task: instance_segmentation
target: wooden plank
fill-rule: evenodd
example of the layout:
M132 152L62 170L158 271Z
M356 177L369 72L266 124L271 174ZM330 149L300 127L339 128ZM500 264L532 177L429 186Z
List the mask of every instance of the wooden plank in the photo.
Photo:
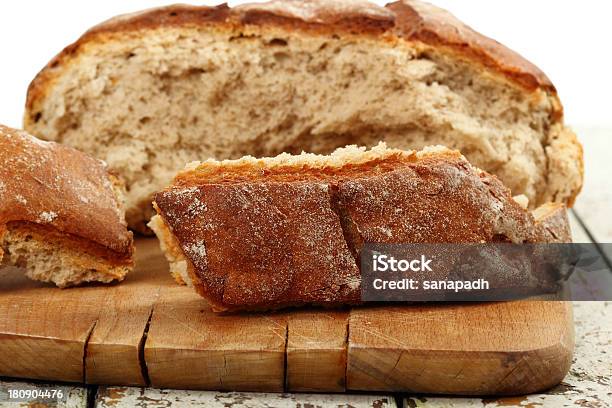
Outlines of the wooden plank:
M97 384L147 385L140 359L140 351L146 326L162 285L172 285L173 283L167 271L167 262L158 249L158 241L154 239L140 239L136 253L136 268L122 283L103 293L103 298L98 300L102 306L86 349L85 371L86 383Z
M61 384L57 384L37 383L0 380L0 408L21 407L25 406L35 408L55 407L74 408L87 408L88 389L84 387ZM42 403L35 399L21 400L18 402L14 400L9 400L9 390L31 390L37 392L53 391L62 393L63 397L57 401L46 403Z
M211 391L163 390L148 388L114 387L100 387L96 397L95 408L160 407L199 407L222 408L232 407L249 408L267 408L271 407L280 408L312 407L321 408L391 408L396 407L394 397L387 395L350 395L334 394L330 395L320 394L283 394L234 392L228 393Z
M99 315L99 305L91 301L95 292L100 288L93 286L60 290L52 286L32 281L26 278L20 269L3 266L0 270L0 345L0 376L79 382L83 382L83 362L85 345Z
M343 392L346 388L346 360L349 311L318 310L293 311L288 317L287 369L286 378L287 391L312 392Z
M284 375L286 334L287 328L285 315L277 313L262 314L220 315L212 312L206 302L191 289L175 284L162 289L159 302L155 305L144 351L145 359L151 383L154 387L256 391L282 391L284 387Z
M0 279L3 283L0 290L0 375L9 377L43 379L62 381L97 383L145 384L139 360L139 347L161 279L169 280L167 273L167 265L162 256L145 258L153 253L158 253L156 239L138 241L138 268L120 284L110 285L92 285L67 289L59 289L53 286L31 281L17 268L6 267L0 268ZM151 274L149 268L152 262L159 264L158 271Z
M354 309L350 314L347 377L347 388L351 390L379 390L468 395L517 394L540 391L557 384L566 374L571 362L573 346L573 334L571 305L565 302L540 301L473 304L389 307Z
M403 404L405 408L424 406L433 408L478 407L486 408L503 407L560 407L564 406L589 407L612 407L612 395L609 388L612 383L612 360L608 356L612 334L612 302L573 302L576 327L576 347L572 367L568 374L559 385L541 394L535 394L512 397L490 398L483 399L475 398L408 397L404 397Z

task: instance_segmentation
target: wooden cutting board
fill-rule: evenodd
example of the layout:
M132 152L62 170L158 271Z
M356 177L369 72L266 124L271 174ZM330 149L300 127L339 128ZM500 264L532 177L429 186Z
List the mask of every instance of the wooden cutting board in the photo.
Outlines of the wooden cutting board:
M115 285L94 285L63 290L27 280L21 271L7 267L0 269L0 376L105 384L220 390L263 391L397 391L475 395L520 394L538 391L558 384L570 367L573 348L572 305L562 302L526 302L416 306L361 307L350 310L298 310L263 314L217 315L211 312L204 301L190 289L175 284L167 271L167 264L153 238L137 242L137 268L123 283Z

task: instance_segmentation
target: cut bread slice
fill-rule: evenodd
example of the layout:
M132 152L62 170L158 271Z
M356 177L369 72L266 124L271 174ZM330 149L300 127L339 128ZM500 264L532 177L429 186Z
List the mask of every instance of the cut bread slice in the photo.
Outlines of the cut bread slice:
M133 241L124 218L123 197L123 187L119 180L109 172L104 163L71 148L39 140L22 131L0 126L0 245L0 261L4 264L14 265L25 268L27 276L36 280L53 283L60 287L66 287L88 282L109 282L122 280L133 267Z
M329 156L282 154L274 158L258 159L247 157L232 161L208 161L191 164L176 176L171 186L155 195L154 206L158 213L149 224L161 241L175 279L193 286L218 311L246 309L264 309L311 303L329 305L358 303L360 298L360 274L358 262L363 243L404 243L555 242L570 237L564 204L547 205L533 213L523 207L524 200L516 200L497 178L474 167L459 153L442 147L431 147L419 152L388 149L383 143L368 151L353 146L339 149Z
M176 5L118 17L93 28L49 63L30 84L24 128L44 138L68 144L104 160L127 181L127 222L141 232L152 213L151 194L165 187L184 163L205 158L236 159L245 155L264 156L305 151L326 154L348 144L372 146L382 139L395 148L416 149L438 144L459 150L475 165L498 176L514 194L528 196L531 209L548 202L572 203L582 184L582 152L574 133L563 124L563 109L552 83L538 68L500 44L475 32L444 11L414 0L399 1L382 7L363 1L321 0L277 0L263 4L209 7Z

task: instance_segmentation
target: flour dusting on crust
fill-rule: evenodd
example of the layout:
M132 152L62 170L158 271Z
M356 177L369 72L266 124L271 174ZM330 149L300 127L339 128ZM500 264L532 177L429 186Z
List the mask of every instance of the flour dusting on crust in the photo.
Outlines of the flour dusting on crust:
M120 184L100 161L71 148L52 142L45 142L21 130L13 129L0 125L0 209L0 227L11 222L28 222L53 227L58 230L93 242L125 256L131 256L132 248L132 238L126 227Z
M195 289L212 303L215 310L265 309L302 304L351 304L359 301L360 277L358 259L364 242L390 243L453 243L511 241L516 243L546 240L521 198L514 199L507 188L496 178L474 167L460 153L441 147L431 147L418 152L389 149L381 144L370 150L351 145L328 156L309 154L294 155L284 154L271 158L256 159L248 156L238 160L214 161L192 164L177 178L175 184L155 195L156 222L163 220L164 228L155 227L156 232L163 230L162 236L170 234L178 249L178 258L188 261ZM256 174L254 178L242 177L245 173ZM555 229L562 227L562 222L554 224Z

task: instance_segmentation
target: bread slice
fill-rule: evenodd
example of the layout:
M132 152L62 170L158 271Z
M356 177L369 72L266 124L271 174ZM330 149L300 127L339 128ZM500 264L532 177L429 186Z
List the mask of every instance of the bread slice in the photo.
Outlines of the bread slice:
M132 233L128 231L124 216L122 184L108 170L106 164L71 148L39 140L27 133L0 125L0 232L0 261L4 264L16 265L24 268L28 277L45 282L51 282L62 288L87 282L102 282L121 281L133 267L133 246Z
M380 139L399 149L416 149L439 144L459 150L475 165L498 176L515 194L528 196L531 209L548 202L572 203L582 184L582 150L573 132L564 126L562 105L551 82L539 69L514 52L472 30L443 10L412 0L399 1L382 7L362 1L318 0L303 1L277 0L262 4L208 7L177 5L114 18L90 30L51 61L32 82L28 92L24 126L33 133L50 140L61 141L107 161L127 182L127 218L130 226L141 231L152 213L151 194L166 186L184 163L205 158L236 159L248 154L259 157L304 151L325 154L348 144L374 146Z
M364 242L390 243L547 242L566 239L569 234L564 204L547 205L533 214L512 198L508 189L495 177L475 168L460 153L441 147L428 148L419 152L388 149L383 143L368 151L354 146L341 149L328 156L282 154L274 158L258 159L248 157L232 161L209 161L191 164L176 176L171 186L155 195L154 205L158 213L149 224L159 237L176 280L192 285L218 311L246 309L263 309L312 303L321 304L342 304L359 302L360 295L359 255Z

